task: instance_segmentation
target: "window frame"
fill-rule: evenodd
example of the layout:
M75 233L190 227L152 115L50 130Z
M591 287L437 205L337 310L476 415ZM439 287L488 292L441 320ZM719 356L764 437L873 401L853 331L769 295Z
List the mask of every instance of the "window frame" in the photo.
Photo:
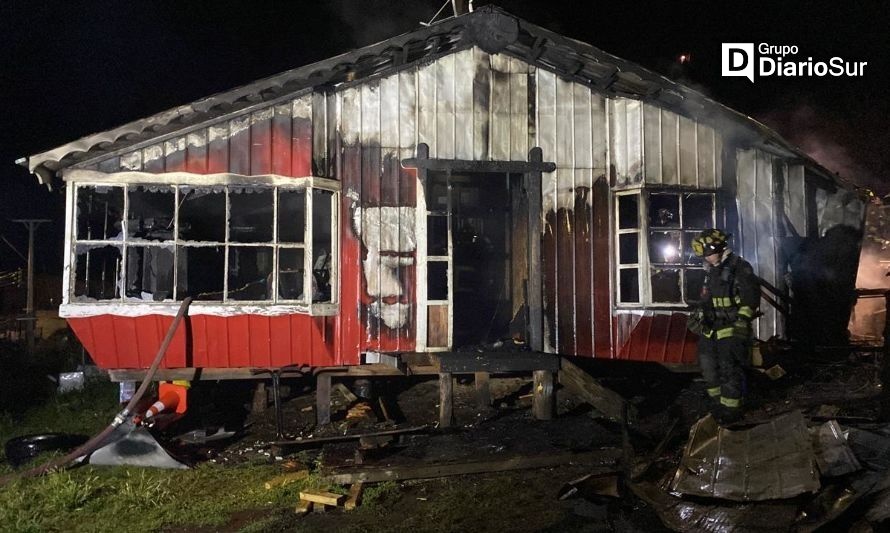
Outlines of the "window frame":
M661 308L668 309L688 309L692 306L686 293L686 270L703 270L704 266L687 265L682 259L677 263L655 263L650 256L649 249L650 235L653 231L676 232L680 234L681 249L684 244L683 235L688 232L699 231L706 228L694 228L684 226L683 212L684 208L683 194L701 194L710 196L712 205L710 227L716 227L719 205L719 191L712 189L704 189L648 187L634 189L614 191L613 195L614 253L615 288L613 302L617 309ZM672 194L679 197L678 211L681 215L678 227L651 227L649 219L649 211L651 204L651 196L661 194ZM658 302L653 300L652 277L653 268L659 267L675 269L680 270L680 302ZM633 195L638 196L637 209L638 223L636 228L626 229L619 228L619 197ZM638 271L638 280L639 302L622 302L620 292L620 275L622 270L632 268ZM620 235L627 233L638 233L638 262L634 264L620 264Z
M276 175L250 176L227 174L204 175L185 173L155 174L136 172L110 174L76 169L66 174L66 202L65 269L62 311L66 316L75 316L82 311L102 305L104 313L130 315L149 314L180 306L179 258L181 248L218 247L223 249L223 292L220 300L195 300L192 306L200 306L207 314L239 312L236 308L249 308L264 314L303 313L313 315L333 315L339 311L339 226L340 182L315 176L296 178ZM96 299L86 296L75 296L79 246L114 246L120 249L120 265L127 265L129 253L133 248L154 247L173 250L172 290L170 297L162 301L153 301L127 296L127 267L119 267L115 282L120 293L113 299ZM182 238L180 234L180 212L183 189L221 187L225 196L225 233L222 241L202 241ZM145 186L170 189L173 194L173 235L171 240L151 241L128 235L130 191ZM272 190L272 239L267 242L235 242L230 237L231 193L238 188L261 188ZM110 238L107 234L101 239L78 238L78 199L81 191L89 187L116 187L122 189L123 201L120 237ZM229 283L231 249L244 247L272 248L270 299L238 300L231 297ZM330 298L321 302L312 302L313 268L316 258L313 252L314 217L312 208L316 201L316 191L330 192ZM305 191L304 200L303 242L279 242L279 207L280 191ZM279 294L281 249L303 249L303 299L286 299Z

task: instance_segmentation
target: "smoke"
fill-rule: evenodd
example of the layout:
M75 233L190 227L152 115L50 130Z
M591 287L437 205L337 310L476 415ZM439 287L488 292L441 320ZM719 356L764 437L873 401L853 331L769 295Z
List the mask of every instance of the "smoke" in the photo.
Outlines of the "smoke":
M850 138L847 124L832 119L825 113L819 113L811 105L802 105L788 110L770 111L759 116L758 120L772 128L823 166L833 172L858 184L872 187L881 185L869 171L853 157L851 151L837 139Z
M341 21L345 30L350 36L354 47L366 46L418 28L423 23L427 23L441 6L444 0L367 0L360 2L349 0L329 0L326 5ZM453 10L447 5L438 19L453 15Z

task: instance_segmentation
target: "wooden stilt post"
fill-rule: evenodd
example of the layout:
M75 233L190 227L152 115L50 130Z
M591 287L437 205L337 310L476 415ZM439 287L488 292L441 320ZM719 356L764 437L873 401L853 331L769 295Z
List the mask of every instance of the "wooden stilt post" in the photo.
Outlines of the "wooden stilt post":
M439 428L447 428L452 426L453 422L453 381L451 373L439 373Z
M330 374L321 373L316 376L316 403L317 425L322 426L330 424L331 418L331 378Z
M549 420L553 418L554 409L553 390L553 372L545 370L535 370L533 373L533 412L536 419L543 420Z
M268 399L268 394L265 382L259 381L256 385L253 396L251 410L255 414L266 411Z
M474 373L474 382L477 398L479 412L487 410L491 405L490 383L489 380L490 376L488 372L481 371Z

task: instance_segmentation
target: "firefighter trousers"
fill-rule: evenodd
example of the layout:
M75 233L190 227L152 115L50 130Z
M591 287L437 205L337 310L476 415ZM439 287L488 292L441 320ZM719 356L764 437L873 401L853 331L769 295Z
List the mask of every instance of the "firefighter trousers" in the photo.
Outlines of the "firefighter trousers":
M709 394L722 404L729 407L738 407L744 391L745 383L744 369L750 364L750 340L736 337L729 337L721 339L713 339L701 335L698 342L698 358L702 373L707 385Z

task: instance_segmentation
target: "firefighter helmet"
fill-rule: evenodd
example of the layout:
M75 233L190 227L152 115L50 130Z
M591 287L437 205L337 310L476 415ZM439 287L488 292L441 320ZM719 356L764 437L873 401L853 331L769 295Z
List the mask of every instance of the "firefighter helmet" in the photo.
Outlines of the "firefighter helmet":
M717 253L721 253L726 249L728 236L722 231L718 229L708 229L703 231L696 237L692 240L692 248L695 254L700 257L708 256Z

